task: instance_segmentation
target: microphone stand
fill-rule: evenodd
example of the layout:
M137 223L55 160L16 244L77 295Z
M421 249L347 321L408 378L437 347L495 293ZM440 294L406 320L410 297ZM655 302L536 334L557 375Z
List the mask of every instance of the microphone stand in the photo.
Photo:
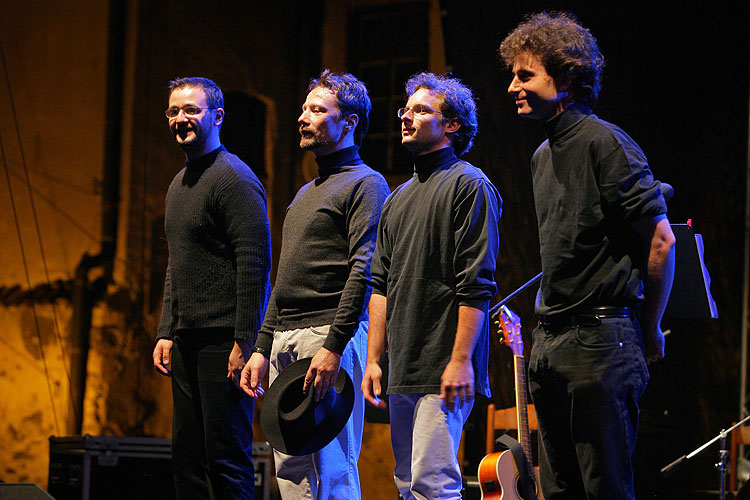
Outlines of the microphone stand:
M517 289L505 297L492 307L489 311L489 315L490 319L496 319L499 315L500 308L515 297L517 295L540 279L542 276L542 271L534 277Z
M730 455L726 445L726 436L738 427L750 420L750 415L749 415L725 431L724 428L718 435L695 450L688 455L684 455L665 467L661 469L662 476L666 478L672 475L675 471L683 466L689 460L700 453L719 439L720 443L719 461L716 465L720 472L720 500L724 500L725 496L725 479L727 467L727 457Z

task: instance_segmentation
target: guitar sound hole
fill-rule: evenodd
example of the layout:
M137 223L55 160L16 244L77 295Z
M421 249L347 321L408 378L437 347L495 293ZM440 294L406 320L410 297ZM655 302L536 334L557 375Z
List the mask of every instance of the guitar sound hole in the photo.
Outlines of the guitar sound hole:
M518 498L525 498L521 494L523 488L520 474L517 474L515 478L515 488ZM539 488L536 480L532 480L531 483L535 494L538 499L539 493Z

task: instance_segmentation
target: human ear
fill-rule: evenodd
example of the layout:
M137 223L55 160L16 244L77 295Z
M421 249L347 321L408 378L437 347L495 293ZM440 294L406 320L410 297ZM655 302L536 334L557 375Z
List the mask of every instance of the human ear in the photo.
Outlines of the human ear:
M351 114L346 117L346 121L345 126L346 130L352 130L356 129L359 119L359 118L357 114Z
M214 123L217 127L223 123L224 113L224 109L222 108L216 108L214 118Z
M446 133L453 133L457 131L460 127L461 125L460 121L456 118L451 118L446 120Z
M558 92L568 92L572 83L572 76L568 71L554 78L555 86Z

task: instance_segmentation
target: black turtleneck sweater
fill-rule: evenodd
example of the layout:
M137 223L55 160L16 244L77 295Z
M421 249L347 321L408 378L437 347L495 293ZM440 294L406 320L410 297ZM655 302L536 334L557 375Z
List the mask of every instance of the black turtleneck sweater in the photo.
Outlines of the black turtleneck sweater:
M596 306L631 306L643 299L642 279L645 263L641 240L631 224L644 217L653 217L667 212L666 204L641 148L621 128L600 119L583 105L574 104L542 125L548 138L537 150L532 159L532 176L539 231L543 277L537 299L536 312L545 316L567 313Z
M502 201L496 189L482 171L468 163L457 159L452 147L413 158L415 171L411 179L394 190L385 203L378 232L378 240L372 266L373 278L373 292L387 297L386 321L389 363L389 394L426 393L439 393L441 375L450 358L456 335L459 306L468 306L487 311L490 300L496 292L494 274L499 243L497 226L501 211ZM488 361L489 321L485 315L485 323L472 355L476 391L489 397Z
M221 147L189 163L174 178L167 192L165 206L165 228L169 250L169 259L165 283L163 308L157 338L172 338L176 329L225 327L233 328L235 339L254 339L261 324L270 289L269 275L271 267L270 233L264 188L252 170L236 156Z
M370 267L382 205L390 190L383 176L363 163L358 154L358 147L354 146L317 158L319 177L302 187L288 208L282 231L282 245L275 284L263 325L256 345L270 351L274 332L314 326L332 325L323 347L341 354L360 321L366 319L371 280Z

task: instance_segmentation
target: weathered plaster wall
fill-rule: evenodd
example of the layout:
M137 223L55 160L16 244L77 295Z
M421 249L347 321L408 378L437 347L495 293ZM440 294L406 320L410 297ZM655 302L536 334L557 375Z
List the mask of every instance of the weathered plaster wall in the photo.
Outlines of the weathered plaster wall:
M0 365L0 479L7 482L24 481L47 485L48 436L69 433L69 383L67 359L71 308L68 299L48 300L53 294L69 295L68 281L83 253L98 253L101 217L99 188L102 176L107 18L107 3L78 0L63 3L44 0L25 2L3 1L0 6L0 40L4 64L0 68L0 138L2 142L0 197L0 265ZM44 288L52 282L52 291Z

